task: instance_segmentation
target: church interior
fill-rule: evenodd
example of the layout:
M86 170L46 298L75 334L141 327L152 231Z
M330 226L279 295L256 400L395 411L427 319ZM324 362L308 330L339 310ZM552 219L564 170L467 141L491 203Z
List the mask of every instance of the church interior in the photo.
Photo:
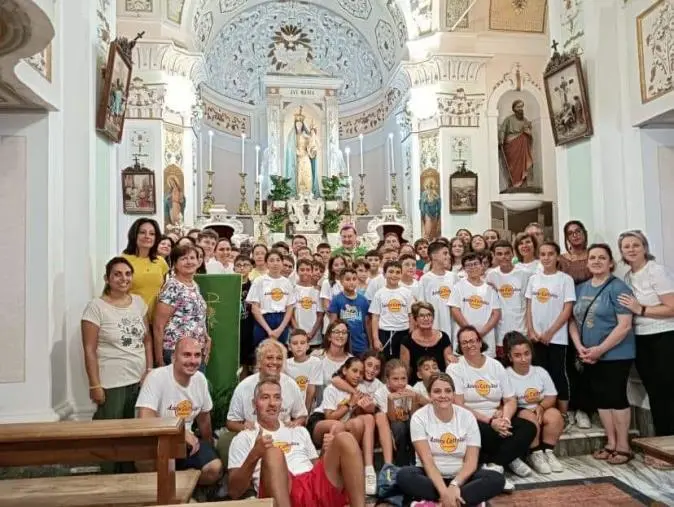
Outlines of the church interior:
M337 249L344 226L353 227L364 249L374 249L387 232L395 231L404 242L454 236L461 228L476 233L492 229L510 243L533 222L564 249L569 220L582 221L591 243L607 243L613 250L618 274L630 269L620 259L619 234L631 230L645 231L648 250L666 269L674 269L674 228L666 225L674 210L674 0L4 0L0 2L0 210L6 221L0 243L5 270L0 273L0 346L0 478L14 479L11 442L3 441L2 425L90 421L94 413L82 344L82 311L103 289L106 263L127 248L127 234L140 216L156 220L164 234L187 235L189 230L211 228L234 245L282 242L300 234L313 252L321 242ZM590 429L565 431L557 448L565 473L512 479L521 497L497 496L488 505L560 505L575 500L594 505L674 505L674 473L648 466L642 454L621 467L591 458L606 438L596 419ZM627 384L632 438L654 436L649 395L634 371ZM67 468L80 476L90 466ZM21 467L43 464L32 457Z

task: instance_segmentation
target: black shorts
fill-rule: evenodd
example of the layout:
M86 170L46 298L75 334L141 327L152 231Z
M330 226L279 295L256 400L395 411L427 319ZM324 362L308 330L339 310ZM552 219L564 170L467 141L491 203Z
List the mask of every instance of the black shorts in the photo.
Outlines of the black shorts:
M315 444L320 448L322 446L322 442L318 444L314 441L313 433L316 426L319 422L325 420L325 414L321 412L313 412L309 417L306 424L306 428Z
M566 353L567 346L558 344L545 344L535 341L534 345L533 364L544 368L549 374L553 382L558 393L556 398L560 401L569 401L569 383L566 368Z
M176 459L175 463L176 467L176 470L180 470L195 469L200 470L209 463L219 458L214 448L210 442L202 439L199 439L199 450L194 455L190 455L191 448L188 444L187 449L186 457L182 459Z
M583 374L587 376L587 383L590 389L593 402L598 409L612 410L622 410L630 407L627 395L627 383L633 360L628 358L627 360L616 360L598 361L597 363L585 365Z

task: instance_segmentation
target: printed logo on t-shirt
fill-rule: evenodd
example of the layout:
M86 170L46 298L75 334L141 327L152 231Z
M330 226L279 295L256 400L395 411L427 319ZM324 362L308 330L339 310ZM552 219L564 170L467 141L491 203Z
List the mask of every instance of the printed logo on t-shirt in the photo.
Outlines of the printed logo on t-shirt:
M310 310L313 306L313 299L310 297L302 297L299 302L302 309L306 310Z
M295 379L297 384L299 388L302 392L306 391L307 386L308 382L308 377L306 376L300 375Z
M451 295L451 289L447 286L441 286L435 291L433 291L432 295L434 296L438 296L443 300L449 300L449 299Z
M288 442L280 441L273 441L273 446L281 450L284 454L288 454L290 451L293 444Z
M549 290L549 289L543 287L543 288L538 289L534 294L539 302L544 304L550 301L551 298L555 298L559 297L555 294L552 294Z
M488 303L481 298L481 296L477 295L472 295L472 296L468 298L464 298L463 302L467 302L471 309L479 310L482 306L486 306Z
M444 452L448 453L452 453L457 449L458 445L458 439L451 433L444 433L440 439L440 447Z
M181 418L187 418L191 416L192 412L192 402L189 400L183 400L177 404L173 406L169 406L169 410L173 411L176 417Z
M343 398L338 404L338 406L347 406L349 403L349 398Z
M525 402L530 403L536 403L538 402L540 398L540 394L541 394L539 390L535 388L527 388L524 393L523 397Z
M402 310L403 304L400 300L396 299L392 299L388 301L387 306L389 311L393 313L398 313Z
M270 291L269 295L270 295L273 301L277 302L282 300L284 296L284 293L282 289L278 288L275 288Z
M357 306L346 304L340 312L340 319L345 321L352 320L356 320L360 318L359 310Z
M481 379L476 381L473 386L477 394L481 396L486 397L488 396L491 390L491 386L489 382L486 381Z
M509 284L503 284L498 290L500 295L505 299L509 299L513 297L515 290L513 286Z

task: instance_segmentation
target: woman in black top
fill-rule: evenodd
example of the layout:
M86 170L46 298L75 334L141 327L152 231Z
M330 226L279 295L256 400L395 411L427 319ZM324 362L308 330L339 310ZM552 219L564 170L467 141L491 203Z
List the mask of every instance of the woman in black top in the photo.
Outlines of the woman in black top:
M457 361L452 349L451 341L448 335L444 332L433 328L434 318L434 307L426 302L418 302L412 305L412 316L415 322L414 331L401 342L400 358L403 363L408 368L410 381L414 381L417 377L417 361L424 356L429 356L435 359L440 371L445 371L447 365Z

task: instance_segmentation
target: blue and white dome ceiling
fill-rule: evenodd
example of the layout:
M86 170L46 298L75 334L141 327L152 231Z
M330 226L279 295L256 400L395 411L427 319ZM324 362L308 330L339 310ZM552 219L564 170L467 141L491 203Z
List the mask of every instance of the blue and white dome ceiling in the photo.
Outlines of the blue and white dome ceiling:
M230 99L257 105L263 101L263 79L266 74L318 74L343 79L343 85L339 93L339 103L345 104L363 99L381 90L389 83L405 53L407 34L405 19L396 0L284 0L277 1L258 0L198 0L191 20L195 47L204 53L206 77L208 86Z

